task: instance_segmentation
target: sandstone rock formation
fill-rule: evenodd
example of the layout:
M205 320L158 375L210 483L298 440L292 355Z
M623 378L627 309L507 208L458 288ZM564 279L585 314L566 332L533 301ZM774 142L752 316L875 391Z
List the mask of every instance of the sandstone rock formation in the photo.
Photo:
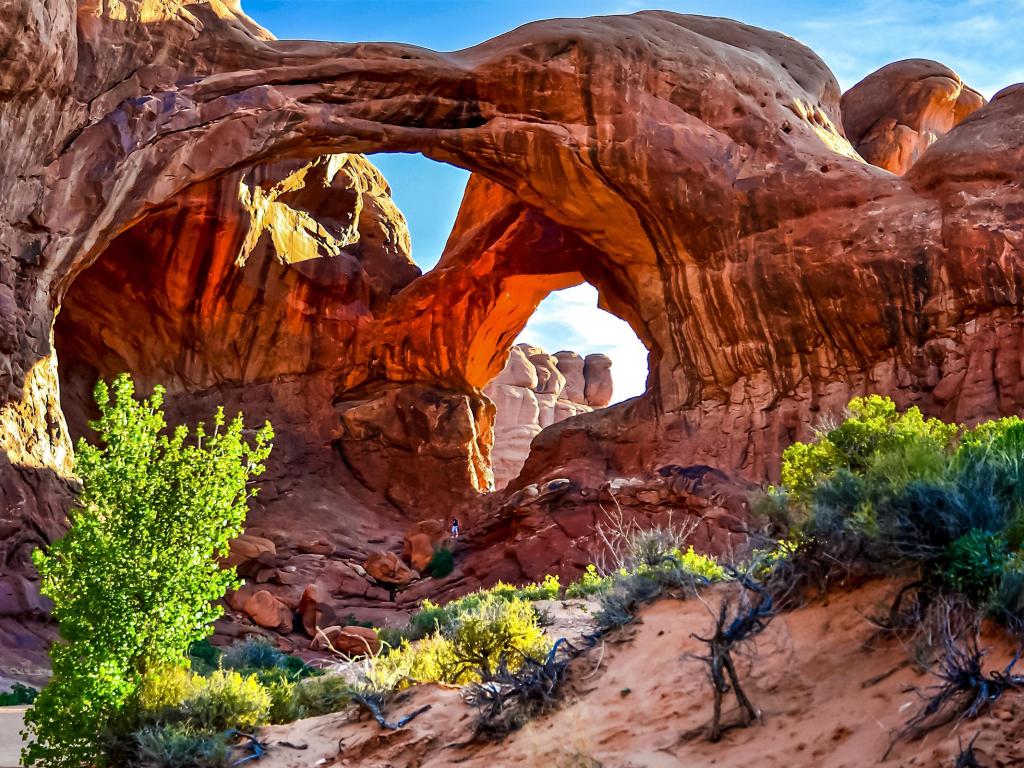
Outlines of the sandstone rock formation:
M361 626L352 625L343 627L337 626L329 627L318 631L310 647L319 650L328 650L348 656L357 656L374 655L380 652L382 643L373 629Z
M918 59L893 62L871 74L844 94L841 100L843 123L847 137L862 157L870 163L899 175L904 174L935 141L985 104L985 97L964 83L954 71L934 61Z
M608 356L600 353L594 353L586 355L584 367L585 390L584 392L586 403L593 408L605 407L610 403L613 396L613 382L611 372L612 361Z
M519 344L511 348L504 370L482 390L495 405L494 432L491 462L495 488L501 489L519 473L529 453L531 442L542 429L552 424L608 404L612 397L611 362L605 355L595 354L588 355L585 362L576 352L562 351L550 356L542 350L527 344Z
M417 578L418 574L407 566L398 556L391 552L378 552L370 553L364 564L367 574L381 584L396 587L404 587Z
M514 534L516 505L480 508L477 495L489 487L493 408L482 393L536 306L549 292L588 281L598 289L601 306L627 321L650 351L649 391L639 398L558 424L541 434L507 496L566 477L581 493L614 478L654 479L665 466L708 466L751 481L774 476L781 449L856 394L877 391L945 418L971 421L1018 412L1024 403L1022 295L1024 232L1024 88L1007 88L985 106L940 65L904 64L864 81L841 105L837 81L817 56L792 38L726 20L661 13L532 23L465 51L443 54L408 45L276 42L228 0L13 0L0 17L0 329L0 561L6 578L30 573L28 553L59 532L70 495L70 441L58 384L63 376L71 433L82 430L87 379L131 364L142 381L170 384L172 416L208 415L216 403L276 422L279 442L249 527L276 544L275 560L253 569L294 605L297 573L331 578L354 600L385 594L352 568L372 548L397 549L411 522L458 512L493 543ZM473 171L450 241L437 268L418 278L376 173L349 153L412 150ZM532 522L503 557L531 568L561 546L584 553L587 525L559 535L545 514L524 513Z

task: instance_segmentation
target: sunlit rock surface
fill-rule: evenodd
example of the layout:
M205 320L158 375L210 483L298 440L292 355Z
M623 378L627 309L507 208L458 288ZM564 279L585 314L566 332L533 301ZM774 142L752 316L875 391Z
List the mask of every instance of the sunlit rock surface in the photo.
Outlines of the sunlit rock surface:
M531 442L542 429L570 417L607 405L612 396L611 361L607 356L598 354L587 355L586 362L576 352L562 351L552 356L531 345L519 344L511 348L508 361L500 374L483 389L495 406L494 442L491 452L491 465L496 489L501 489L519 473L529 453Z

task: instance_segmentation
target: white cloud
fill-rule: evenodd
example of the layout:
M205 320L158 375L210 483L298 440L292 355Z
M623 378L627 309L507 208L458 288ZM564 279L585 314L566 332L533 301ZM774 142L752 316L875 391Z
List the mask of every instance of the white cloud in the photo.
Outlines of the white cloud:
M550 353L568 349L585 356L592 353L604 353L612 359L613 403L644 393L646 385L648 352L628 324L619 318L597 307L597 290L588 283L575 287L553 293L542 302L517 340L540 347Z

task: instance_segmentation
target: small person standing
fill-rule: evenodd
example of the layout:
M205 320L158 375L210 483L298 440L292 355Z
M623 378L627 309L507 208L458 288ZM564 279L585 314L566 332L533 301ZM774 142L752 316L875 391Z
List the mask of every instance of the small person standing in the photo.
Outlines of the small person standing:
M459 537L460 525L458 519L453 517L451 524L451 538L455 539Z

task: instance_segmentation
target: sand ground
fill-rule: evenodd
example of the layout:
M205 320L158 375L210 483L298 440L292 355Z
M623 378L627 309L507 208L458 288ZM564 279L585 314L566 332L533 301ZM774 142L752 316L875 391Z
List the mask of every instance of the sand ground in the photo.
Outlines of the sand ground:
M533 722L500 744L465 744L474 712L454 689L422 685L393 703L391 715L396 718L428 703L432 708L400 731L382 731L374 721L347 712L264 729L262 736L270 748L260 768L303 768L313 765L368 768L430 768L460 764L460 768L493 768L516 765L531 768L697 768L865 768L881 764L895 768L948 768L954 764L959 741L977 736L978 759L985 766L1024 766L1024 695L1008 694L980 719L935 732L923 740L898 744L886 762L881 761L893 735L922 701L914 691L935 684L935 678L906 664L907 650L895 641L872 642L873 629L865 618L890 596L894 585L876 584L779 616L739 663L745 687L763 716L753 727L731 731L717 744L702 737L711 709L710 689L702 663L692 657L703 649L690 633L707 632L720 592L707 593L704 600L663 600L643 610L636 623L606 637L604 643L577 660L560 709ZM1009 650L1004 637L984 637L993 667L1005 663Z
M22 728L25 707L5 707L0 709L0 768L16 768L20 765L19 758L21 747L21 741L20 732Z

